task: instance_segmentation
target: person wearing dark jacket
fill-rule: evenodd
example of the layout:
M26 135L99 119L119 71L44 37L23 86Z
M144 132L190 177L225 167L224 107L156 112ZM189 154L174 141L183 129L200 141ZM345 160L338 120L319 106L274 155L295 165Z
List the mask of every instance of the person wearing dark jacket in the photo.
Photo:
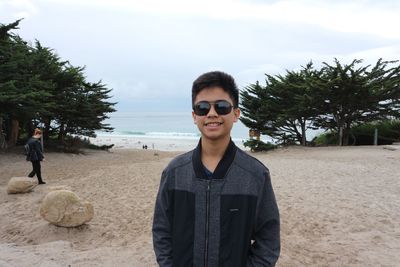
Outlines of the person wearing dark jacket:
M232 141L230 135L233 124L238 120L240 113L238 106L239 93L233 78L225 73L216 71L203 74L194 81L192 88L193 119L202 134L199 143L195 149L173 159L163 171L155 206L153 224L153 244L158 264L162 267L172 266L177 267L199 266L216 267L275 266L280 254L280 225L279 212L271 182L269 171L262 163L237 147Z
M41 144L39 140L40 139L42 134L41 130L37 128L34 132L34 135L29 139L27 143L29 147L29 153L27 156L27 160L32 162L32 170L28 176L28 177L32 177L36 175L38 179L38 184L46 184L43 180L41 174L41 164L40 162L44 159L43 152Z

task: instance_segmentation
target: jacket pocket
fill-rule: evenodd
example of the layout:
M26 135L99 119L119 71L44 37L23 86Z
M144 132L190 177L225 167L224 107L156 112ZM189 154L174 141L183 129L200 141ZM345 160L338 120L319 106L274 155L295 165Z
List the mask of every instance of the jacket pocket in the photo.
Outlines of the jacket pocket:
M219 262L219 267L227 266L231 267L238 266L246 266L246 263L251 243L251 237L254 226L257 201L257 197L250 195L221 195L221 202L220 227L220 239Z
M193 266L194 253L193 249L194 245L194 241L195 197L194 193L186 191L176 190L169 191L170 210L167 212L172 226L172 240L173 262L173 267L188 267Z

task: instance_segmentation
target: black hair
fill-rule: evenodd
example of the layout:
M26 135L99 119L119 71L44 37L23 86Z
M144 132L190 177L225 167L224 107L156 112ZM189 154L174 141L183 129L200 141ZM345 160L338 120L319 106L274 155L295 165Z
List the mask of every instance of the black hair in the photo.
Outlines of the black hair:
M213 87L218 86L216 87L221 87L224 91L228 93L232 100L234 108L238 108L239 96L239 91L234 79L231 75L220 71L211 71L213 72L208 72L201 75L193 82L192 89L192 106L193 108L195 99L199 92L206 88Z

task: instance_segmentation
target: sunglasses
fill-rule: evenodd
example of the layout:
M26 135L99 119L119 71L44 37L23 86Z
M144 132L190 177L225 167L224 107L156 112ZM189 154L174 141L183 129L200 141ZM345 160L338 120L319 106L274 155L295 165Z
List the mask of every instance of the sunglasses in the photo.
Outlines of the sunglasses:
M199 116L204 116L208 114L213 104L214 108L218 115L226 115L230 113L233 107L228 101L224 100L218 100L214 102L201 101L195 104L193 108L194 113Z

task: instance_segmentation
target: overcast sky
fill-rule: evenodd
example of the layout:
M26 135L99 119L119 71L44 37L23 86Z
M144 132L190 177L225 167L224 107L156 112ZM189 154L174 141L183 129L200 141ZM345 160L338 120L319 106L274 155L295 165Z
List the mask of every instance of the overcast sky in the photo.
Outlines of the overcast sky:
M94 82L101 80L110 87L119 111L179 111L190 110L191 84L196 77L205 71L220 70L233 74L240 88L258 80L264 82L264 74L284 74L286 70L298 69L311 60L318 66L323 62L332 63L335 56L343 63L349 63L354 59L364 59L364 64L374 63L380 58L387 60L400 60L400 1L352 0L321 1L301 0L221 0L203 0L199 1L177 0L130 0L0 0L0 23L7 24L21 18L20 29L14 32L29 41L39 40L43 46L53 48L62 59L69 60L75 66L86 66L87 81Z

